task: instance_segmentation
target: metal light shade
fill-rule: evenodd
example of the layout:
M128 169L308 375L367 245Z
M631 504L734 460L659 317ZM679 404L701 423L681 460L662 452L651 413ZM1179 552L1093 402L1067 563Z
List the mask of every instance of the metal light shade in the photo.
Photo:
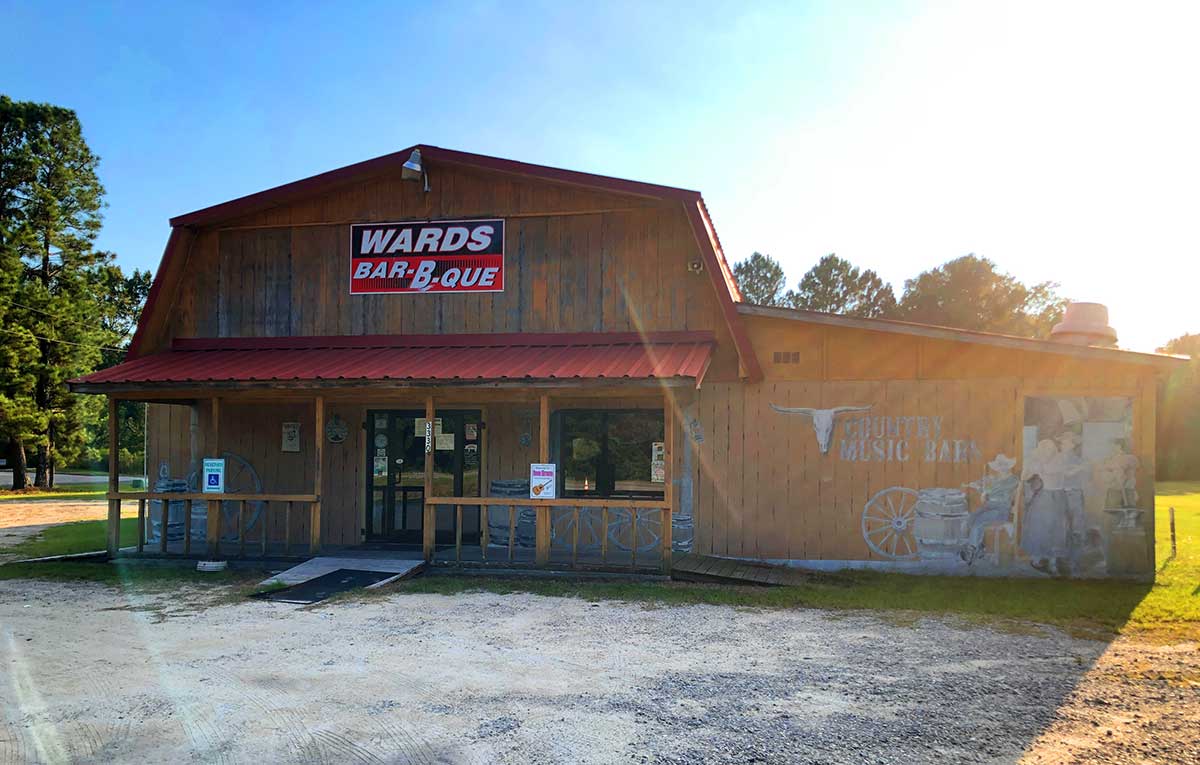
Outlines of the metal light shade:
M414 149L409 158L403 165L401 175L402 179L418 181L423 178L423 171L420 150Z

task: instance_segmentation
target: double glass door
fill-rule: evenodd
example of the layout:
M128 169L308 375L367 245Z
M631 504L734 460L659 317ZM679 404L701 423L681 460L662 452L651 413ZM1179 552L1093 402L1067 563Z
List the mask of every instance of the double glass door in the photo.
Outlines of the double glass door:
M369 410L367 416L367 467L371 479L368 483L366 534L368 541L421 544L423 537L426 430L424 412L415 410ZM435 496L479 497L480 493L481 419L478 410L439 411L432 427L432 449L434 457L433 490ZM436 540L439 544L452 543L455 537L455 512L438 512ZM464 542L479 535L477 513L464 514Z

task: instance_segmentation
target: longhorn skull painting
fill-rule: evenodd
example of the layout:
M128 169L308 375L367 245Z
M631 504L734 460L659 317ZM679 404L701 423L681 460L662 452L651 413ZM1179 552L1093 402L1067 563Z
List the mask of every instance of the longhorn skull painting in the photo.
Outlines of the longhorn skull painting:
M828 454L835 416L843 412L866 411L872 409L871 405L861 406L844 406L827 409L820 409L804 407L781 407L774 404L769 404L772 409L778 412L786 414L799 414L811 417L819 448L822 454Z

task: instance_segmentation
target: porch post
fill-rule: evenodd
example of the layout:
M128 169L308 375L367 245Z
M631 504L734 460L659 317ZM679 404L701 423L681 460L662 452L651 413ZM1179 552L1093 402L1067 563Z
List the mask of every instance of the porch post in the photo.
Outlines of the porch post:
M662 548L662 568L664 574L671 575L673 554L672 521L675 509L675 494L673 484L674 438L673 403L671 393L666 391L664 398L664 499L666 506L661 515L661 530L660 537Z
M549 564L551 543L551 508L545 505L535 506L536 525L535 530L535 561L538 566ZM549 395L543 392L540 397L539 438L539 462L548 463L550 456L549 446L550 440L550 418Z
M110 496L119 491L119 442L118 401L114 397L108 396L108 435L109 463L108 490L110 494L108 506L106 550L109 559L115 558L120 548L120 523L121 501Z
M423 510L423 550L425 562L433 561L436 529L436 506L428 502L433 495L434 441L433 433L435 421L435 414L434 397L430 395L426 397L425 410L426 433L430 435L425 440L424 484L423 495L425 502Z
M325 423L324 397L318 395L315 399L314 442L314 490L315 500L311 506L310 535L310 555L317 555L321 549L321 526L323 474L323 447Z
M206 521L206 554L211 559L215 559L219 554L219 545L221 502L217 500L209 500L207 504ZM213 458L219 458L221 453L220 448L220 399L214 396L210 401L210 411L209 432L205 452Z

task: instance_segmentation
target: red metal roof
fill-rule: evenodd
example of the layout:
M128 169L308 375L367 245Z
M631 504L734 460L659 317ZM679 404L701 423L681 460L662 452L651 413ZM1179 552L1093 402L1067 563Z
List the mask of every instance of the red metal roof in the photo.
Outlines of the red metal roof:
M223 382L380 381L452 381L475 382L531 380L606 380L703 378L716 340L710 332L665 332L641 336L635 333L582 333L250 338L196 338L175 340L170 351L137 358L70 382L74 387Z
M462 165L616 192L678 201L683 204L735 346L746 378L751 382L762 380L761 368L735 307L742 295L723 252L716 230L701 194L697 191L539 165L421 144L393 153L347 166L172 218L170 222L173 228L129 349L129 357L141 355L147 318L160 300L162 275L169 260L177 254L177 234L182 228L209 225L231 218L317 194L361 178L398 170L409 157L413 149L420 149L424 160Z

